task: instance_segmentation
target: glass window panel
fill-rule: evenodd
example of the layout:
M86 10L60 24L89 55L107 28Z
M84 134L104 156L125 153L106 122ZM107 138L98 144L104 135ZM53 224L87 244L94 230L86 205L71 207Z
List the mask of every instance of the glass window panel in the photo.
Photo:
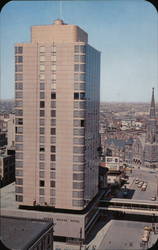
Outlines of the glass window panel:
M23 144L16 144L16 150L18 151L22 151L23 149Z
M20 100L23 96L23 92L21 91L16 91L16 98L20 98Z
M15 139L16 137L16 142L22 142L23 140L23 136L21 135L16 135Z
M44 80L45 79L45 75L44 74L40 74L40 80Z
M40 65L40 71L45 71L45 65Z
M16 82L15 86L16 84L16 90L22 90L23 88L23 83L21 82Z
M44 136L40 136L40 143L44 143L45 141L45 137Z
M40 82L40 90L44 90L45 86L44 82Z
M23 70L23 65L21 64L16 64L15 67L15 72L22 72Z
M51 119L51 126L56 126L56 120L55 119Z
M56 142L56 137L51 136L53 137L49 138L51 139L51 144L57 143Z

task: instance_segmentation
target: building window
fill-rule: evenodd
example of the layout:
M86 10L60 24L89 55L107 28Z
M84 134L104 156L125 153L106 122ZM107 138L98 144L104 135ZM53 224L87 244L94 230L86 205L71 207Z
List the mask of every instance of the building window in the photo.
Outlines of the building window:
M51 162L50 165L50 170L55 170L56 168L56 163L55 162Z
M16 118L16 119L15 122L16 120L16 125L23 125L23 118Z
M51 155L50 156L50 160L52 161L56 161L56 156L57 155L53 154Z
M74 127L80 127L80 120L74 120Z
M23 65L21 64L16 64L15 67L15 72L22 72L23 70Z
M44 119L40 119L40 126L44 126L45 124L45 120Z
M15 76L15 81L22 81L23 79L23 74L16 73Z
M56 152L56 146L51 146L51 152L54 152L52 153Z
M80 94L80 99L83 100L85 99L85 93L83 92L81 93Z
M51 119L51 126L56 126L56 120L55 119Z
M45 155L44 154L40 154L39 156L39 160L42 161L46 160L45 159Z
M40 90L44 90L45 86L44 82L40 82Z
M84 165L75 165L74 163L73 167L73 171L75 171L79 172L84 170Z
M21 178L16 178L16 184L19 185L23 185L23 179Z
M80 83L80 90L83 90L81 91L86 90L86 86L85 83Z
M18 54L22 54L23 52L23 47L22 46L19 46L15 47L15 53Z
M45 65L40 65L40 71L45 71Z
M18 134L22 134L23 132L23 127L15 127L15 132Z
M40 180L39 185L41 186L39 187L44 187L45 185L45 181L44 180Z
M23 92L21 91L16 91L15 96L17 99L22 99L23 95Z
M16 201L21 202L23 202L23 196L21 195L16 195Z
M44 134L45 132L45 131L44 127L40 127L40 134Z
M44 99L45 97L45 93L44 92L40 92L40 99Z
M42 178L44 178L44 171L40 171L39 173L39 177Z
M73 152L76 153L80 154L84 153L85 147L81 147L75 146L73 148Z
M45 52L45 47L44 46L40 46L40 52Z
M50 187L55 187L55 181L50 181Z
M75 198L83 198L83 191L73 191L72 193L72 197Z
M50 191L50 196L55 196L55 191L56 190L52 189ZM50 183L50 187L51 185L53 183Z
M50 130L51 134L51 135L55 135L56 133L56 128L51 128L51 132Z
M44 117L45 115L45 111L44 110L40 110L40 117Z
M50 203L52 206L55 205L56 200L54 199L56 198L50 198ZM61 250L61 249L60 248L60 250Z
M53 81L51 84L51 90L55 91L56 89L56 83Z
M40 152L45 152L45 150L44 146L40 146Z
M83 189L84 187L84 183L82 182L73 182L73 189Z
M45 191L44 193L44 189L39 189L39 195L44 195Z
M56 117L56 110L51 110L51 117Z
M75 53L79 53L80 51L80 49L79 45L75 45L74 47L74 51Z
M15 163L16 168L22 168L23 166L23 161L17 161L16 159L16 165Z
M75 48L74 49L75 53L85 53L86 51L86 46L84 45L75 45Z
M42 169L44 169L44 162L40 162L39 164L39 168Z
M44 80L45 79L45 75L44 74L40 74L40 80Z
M16 170L16 176L23 176L23 170Z
M56 108L56 101L51 101L51 108Z
M22 107L23 103L22 101L16 101L15 104L16 107Z
M45 137L44 136L40 136L40 143L44 143L45 141Z
M55 136L51 136L50 141L51 145L52 144L56 143L56 137Z
M56 99L56 93L53 93L52 91L51 95L51 99Z
M23 149L23 144L16 144L16 150L18 151L22 151Z
M82 207L84 205L84 201L82 200L72 200L72 205L76 207Z
M83 180L84 176L83 173L74 173L73 176L73 180Z
M22 90L23 88L23 83L21 82L16 82L16 90Z
M23 193L23 187L19 186L16 186L15 188L15 192L18 193Z
M16 159L23 159L23 153L19 152L16 152Z
M82 162L80 163L84 162L84 156L76 155L74 155L73 158L73 162Z
M80 120L80 125L81 127L85 127L85 120Z
M56 173L54 172L50 172L50 179L55 179L56 177Z
M16 142L23 142L23 136L21 135L16 135L15 139L16 137Z
M15 62L18 63L23 63L23 56L15 56Z
M74 144L78 144L83 145L84 143L84 138L74 138L73 142L74 140Z
M85 64L75 64L74 67L74 71L77 72L85 72Z
M21 109L16 109L15 112L16 112L16 116L23 116L23 110Z
M77 100L79 99L79 93L74 93L74 99Z

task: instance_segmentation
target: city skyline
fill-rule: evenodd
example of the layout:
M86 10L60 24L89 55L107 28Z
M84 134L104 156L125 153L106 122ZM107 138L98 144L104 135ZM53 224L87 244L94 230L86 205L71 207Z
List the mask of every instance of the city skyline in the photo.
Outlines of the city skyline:
M14 46L17 41L29 42L29 31L31 26L50 23L55 19L61 16L66 23L76 23L89 34L89 40L94 42L91 44L100 51L102 55L101 70L101 102L150 102L149 95L152 87L155 87L155 98L157 101L157 52L157 16L156 9L148 2L141 1L137 2L111 1L96 1L74 1L76 2L66 1L62 1L62 14L61 14L59 1L48 1L44 3L43 1L35 2L17 2L13 1L4 6L1 17L2 43L2 53L1 60L4 62L2 68L2 99L14 98Z

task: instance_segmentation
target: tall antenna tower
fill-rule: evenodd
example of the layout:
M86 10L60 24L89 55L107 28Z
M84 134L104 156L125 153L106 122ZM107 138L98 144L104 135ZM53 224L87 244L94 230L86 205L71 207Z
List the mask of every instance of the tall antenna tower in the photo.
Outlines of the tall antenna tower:
M62 2L63 1L59 0L59 15L60 13L59 17L60 19L64 19L62 17Z

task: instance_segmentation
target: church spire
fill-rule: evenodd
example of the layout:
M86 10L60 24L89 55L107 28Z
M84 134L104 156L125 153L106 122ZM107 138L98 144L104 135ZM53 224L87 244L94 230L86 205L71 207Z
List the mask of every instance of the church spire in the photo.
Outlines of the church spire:
M150 108L150 118L153 119L154 119L156 115L155 110L155 105L154 92L154 88L152 88L152 96Z

